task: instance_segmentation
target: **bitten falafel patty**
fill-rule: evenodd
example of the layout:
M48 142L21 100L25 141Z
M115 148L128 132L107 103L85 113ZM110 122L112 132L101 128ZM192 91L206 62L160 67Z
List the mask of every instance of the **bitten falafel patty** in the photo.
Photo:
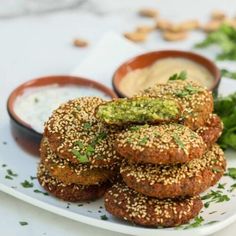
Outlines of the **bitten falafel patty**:
M226 166L226 161L223 152L216 143L209 151L207 151L201 159L195 159L185 164L166 165L136 164L130 164L124 163L121 167L120 171L124 181L129 187L145 195L161 199L166 198L172 198L186 196L193 196L199 194L215 184L223 176Z
M181 111L182 109L180 104L175 100L158 98L142 97L138 97L134 98L130 98L116 99L112 101L107 102L98 106L96 110L96 117L107 124L112 125L140 124L144 124L148 123L150 124L165 123L169 123L178 120L181 115Z
M48 139L50 147L60 158L65 159L75 164L82 163L93 165L94 167L111 166L120 159L113 147L114 137L116 130L110 128L99 121L94 115L95 110L98 105L104 102L102 99L95 97L83 97L78 99L72 100L62 105L57 109L53 113L45 125L45 135Z
M118 153L124 157L130 162L139 163L164 164L168 164L183 163L187 162L195 158L200 158L204 153L206 149L206 145L203 141L202 138L193 131L187 127L182 125L172 123L174 124L165 124L157 126L151 126L147 125L139 126L133 126L128 128L120 133L117 137L115 147Z
M140 92L136 97L145 96L155 97L159 98L174 99L180 103L183 109L182 119L182 123L187 126L194 130L204 125L209 115L213 110L213 99L212 92L208 90L200 85L194 82L185 80L186 81L178 80L173 81L169 81L164 84L158 84L152 87Z
M39 182L44 189L56 197L65 201L75 202L84 201L88 201L97 199L103 196L106 190L106 189L110 187L110 183L106 182L100 185L89 185L89 186L73 184L65 184L55 178L51 176L42 163L38 166L38 170L37 177Z
M199 196L192 197L188 198L184 198L170 199L161 200L154 198L148 197L136 192L128 187L124 183L120 183L113 186L106 192L104 197L105 201L105 207L108 212L115 216L139 225L151 227L163 226L164 227L171 227L180 225L186 223L191 219L195 217L200 211L203 206L202 202Z
M103 167L94 167L88 164L73 164L64 159L59 158L55 153L53 153L49 146L48 140L44 137L41 142L40 152L41 160L50 175L56 178L60 181L66 184L71 184L71 183L83 185L93 185L98 184L103 182L115 180L116 177L119 170L120 163L119 162L107 168Z

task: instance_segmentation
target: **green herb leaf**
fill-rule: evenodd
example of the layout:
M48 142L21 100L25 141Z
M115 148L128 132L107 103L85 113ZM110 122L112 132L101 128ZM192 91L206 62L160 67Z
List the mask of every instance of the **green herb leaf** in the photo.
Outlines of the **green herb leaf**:
M230 178L236 179L236 168L228 168L228 173L227 171L226 175L232 177Z
M236 60L236 43L235 45L236 37L236 29L226 24L223 24L218 30L207 35L207 37L201 42L195 45L196 48L204 48L208 47L212 45L217 45L221 50L221 52L215 57L219 60Z
M6 174L5 178L10 180L14 180L13 179L11 176L7 175Z
M79 161L81 163L88 163L89 161L88 157L86 155L82 155L78 150L74 149L73 148L72 152L76 157Z
M85 146L84 145L81 141L77 141L73 144L80 147L78 148L82 148L81 149Z
M223 184L219 183L217 187L219 189L225 189L225 187L226 183Z
M103 220L108 220L108 217L106 215L102 215L99 217Z
M140 141L139 139L138 145L145 145L148 141L148 137L143 137Z
M185 151L183 152L186 152L184 143L183 143L178 134L174 133L173 132L172 136L176 144L183 150Z
M18 223L22 226L25 226L29 224L27 223L29 222L21 221Z
M91 123L85 122L87 123L84 123L83 127L86 131L87 130L91 129L92 125Z
M229 187L231 187L230 192L233 192L236 188L236 183L234 184L233 184Z
M17 177L18 175L19 174L13 173L14 172L10 169L7 169L7 172L9 176Z
M170 77L169 78L170 81L177 80L186 80L187 78L187 72L185 71L181 71L179 74L177 73L174 74Z
M195 217L194 222L190 224L183 228L186 229L195 228L201 226L204 221L203 217L201 216L197 216L199 217Z
M36 193L40 193L46 196L50 195L46 192L41 191L37 189L35 189L34 192Z
M20 184L25 188L31 188L35 185L33 183L28 181L29 180L26 180Z
M235 71L233 72L226 69L221 69L221 73L222 77L227 77L232 79L236 79L236 72Z

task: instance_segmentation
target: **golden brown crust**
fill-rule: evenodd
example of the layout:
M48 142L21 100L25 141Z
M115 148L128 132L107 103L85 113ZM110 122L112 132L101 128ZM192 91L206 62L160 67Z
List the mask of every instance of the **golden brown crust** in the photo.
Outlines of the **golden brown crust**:
M153 198L148 197L138 193L133 190L128 188L125 184L116 184L110 189L106 192L105 197L105 207L108 212L115 216L139 225L150 227L158 227L156 226L170 227L177 226L186 223L191 219L198 215L203 205L199 196L188 198L170 199L160 200Z
M129 187L145 195L162 199L165 198L173 198L181 196L193 196L201 193L214 184L223 176L226 166L226 162L223 151L216 144L212 146L211 150L207 151L201 159L195 159L190 162L185 164L157 166L153 165L139 165L141 164L131 165L123 164L120 171L124 181Z
M137 94L137 96L145 96L167 98L171 98L179 101L183 108L182 123L187 126L194 130L204 125L209 115L213 110L213 100L212 93L206 89L194 82L190 81L185 81L177 80L175 81L170 81L165 84L158 84Z
M207 144L208 147L211 147L218 139L221 135L223 130L223 124L220 118L220 117L215 114L210 114L209 117L203 127L198 128L196 131L197 134L202 137L203 141Z
M78 99L72 100L62 105L54 111L52 115L46 123L44 134L48 139L50 147L60 158L65 159L75 164L85 162L94 166L95 167L110 166L119 161L120 159L113 147L115 130L108 127L98 121L94 115L94 112L97 106L103 102L102 99L95 97L83 97Z
M128 128L120 133L117 137L117 140L115 144L115 147L118 153L124 157L130 162L135 163L167 164L183 163L191 161L193 159L201 157L204 153L206 149L206 146L201 137L187 127L179 124L164 124L166 125L152 126L136 126Z
M69 162L64 159L59 158L56 154L51 151L47 138L44 137L41 142L40 153L41 161L50 175L56 178L60 181L66 184L71 184L71 183L83 185L92 185L99 184L103 182L110 181L114 180L117 175L119 169L119 165L115 165L108 168L104 168L94 167L90 165L86 164L73 164Z
M45 168L43 164L39 164L37 176L39 182L46 191L47 191L56 197L65 201L75 202L84 201L88 201L97 199L103 196L106 190L110 185L110 183L104 183L100 185L90 185L88 186L72 184L65 184L59 181L53 177L49 175L48 171Z

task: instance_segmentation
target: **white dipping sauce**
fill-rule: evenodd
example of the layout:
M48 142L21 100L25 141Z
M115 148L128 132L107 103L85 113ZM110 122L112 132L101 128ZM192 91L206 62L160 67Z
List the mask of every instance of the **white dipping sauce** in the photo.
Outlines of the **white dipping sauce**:
M85 96L93 96L100 97L104 99L109 99L110 97L95 88L91 87L75 86L71 85L67 86L61 86L54 84L55 85L45 86L39 87L26 90L23 95L19 96L16 100L14 104L14 110L19 117L25 122L29 124L34 130L42 134L44 129L44 124L48 119L52 113L52 111L59 107L62 104L72 99Z

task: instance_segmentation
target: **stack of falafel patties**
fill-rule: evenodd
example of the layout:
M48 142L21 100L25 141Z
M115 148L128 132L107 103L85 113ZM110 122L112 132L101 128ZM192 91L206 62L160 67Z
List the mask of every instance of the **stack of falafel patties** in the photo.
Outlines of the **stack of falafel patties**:
M116 178L120 164L120 159L113 147L114 139L114 129L111 129L99 121L94 115L96 107L104 102L102 99L94 97L84 97L78 99L72 100L62 105L57 109L53 113L45 125L44 136L41 143L40 152L41 160L38 169L38 179L40 183L48 192L57 197L66 201L85 201L97 199L103 195L106 189L110 186L112 181Z
M137 224L152 227L160 226L165 227L177 226L186 223L191 219L198 215L203 205L199 194L216 184L225 171L226 163L223 151L215 143L221 134L223 128L221 120L217 115L213 114L213 100L211 92L192 81L169 81L165 84L159 84L142 92L135 97L112 102L99 106L97 114L103 122L119 125L125 125L123 130L117 136L115 146L117 151L124 159L120 169L123 181L114 185L105 193L105 206L108 212L118 217Z

